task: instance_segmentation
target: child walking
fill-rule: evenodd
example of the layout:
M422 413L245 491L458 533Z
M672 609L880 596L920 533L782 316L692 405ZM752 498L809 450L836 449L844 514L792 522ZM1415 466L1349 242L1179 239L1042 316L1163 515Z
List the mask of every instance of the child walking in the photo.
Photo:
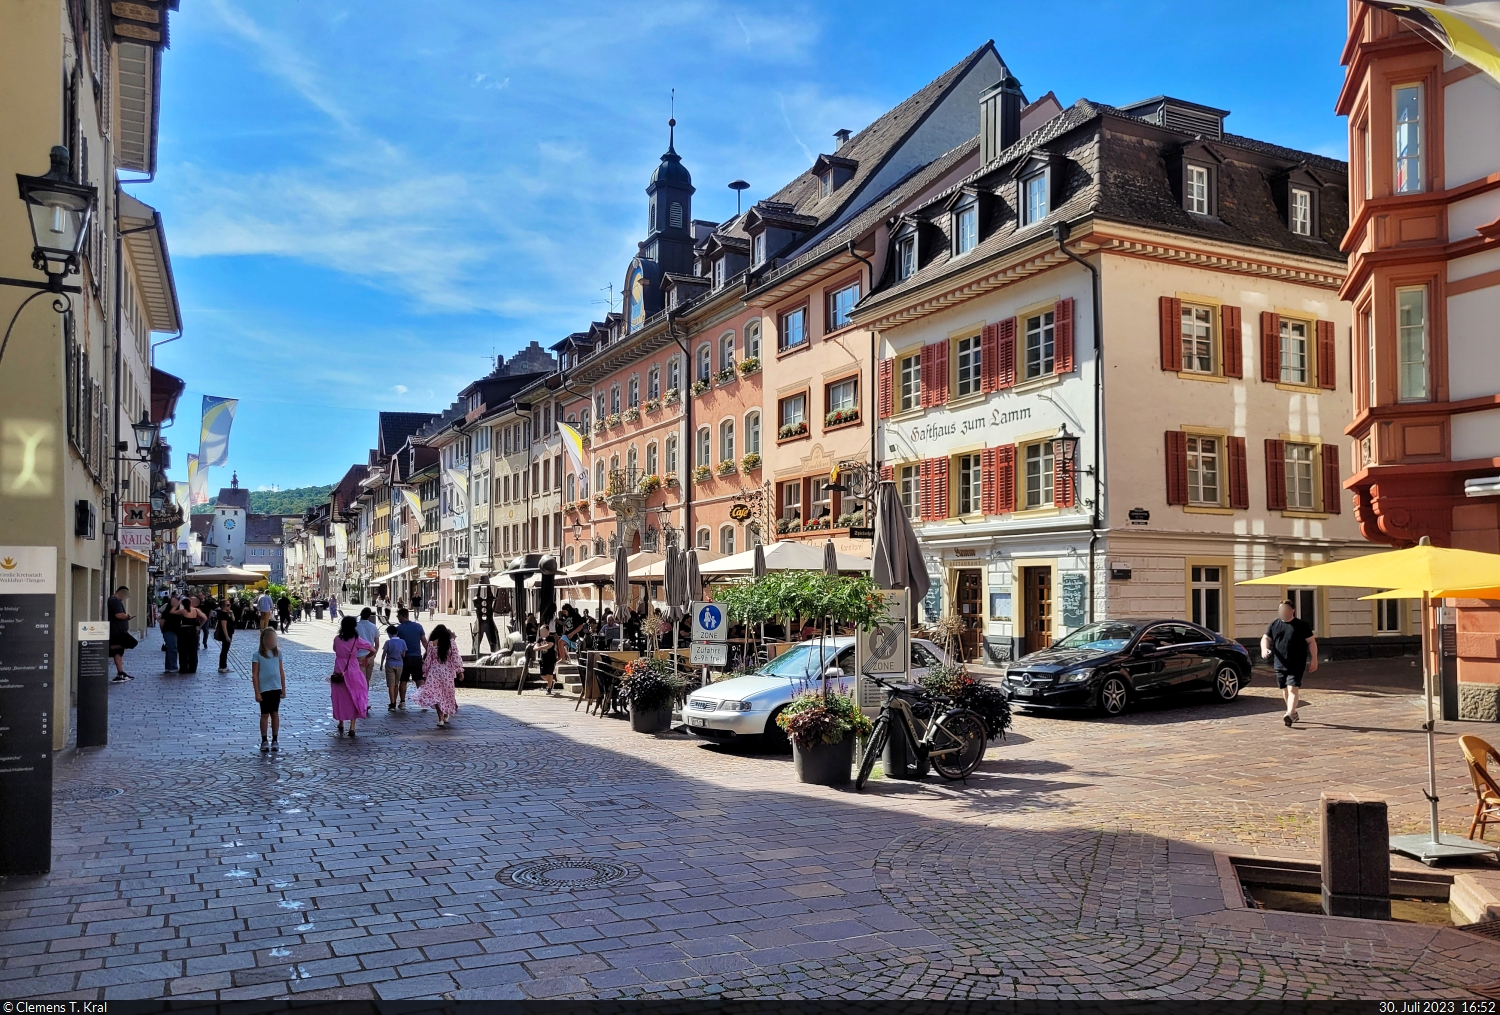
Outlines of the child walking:
M406 643L399 635L398 628L394 625L388 625L386 629L387 639L382 648L383 653L382 662L389 695L388 710L393 711L397 708L398 695L406 651Z
M252 663L252 682L255 698L260 707L261 752L279 751L279 706L286 693L286 678L282 658L279 653L278 636L274 628L268 627L260 631L257 653ZM269 742L267 738L268 727L270 732Z

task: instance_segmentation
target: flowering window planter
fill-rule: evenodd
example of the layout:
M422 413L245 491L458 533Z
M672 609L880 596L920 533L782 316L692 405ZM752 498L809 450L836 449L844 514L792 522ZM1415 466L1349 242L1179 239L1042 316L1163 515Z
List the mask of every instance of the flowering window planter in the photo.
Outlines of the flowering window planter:
M594 433L603 433L607 428L607 424L605 418L599 418L594 424L593 429Z
M679 486L679 479L676 473L667 473L663 478L664 487L673 488Z
M662 406L662 401L658 398L647 399L644 405L645 411L653 413L659 411Z
M736 381L738 376L735 367L729 366L718 371L715 377L716 382L721 385L727 384Z
M722 477L733 475L737 473L738 467L736 463L732 460L726 460L719 463L716 470L718 475Z
M616 413L613 413L608 416L606 421L608 426L612 428L618 427L622 425L622 418L620 414Z
M594 501L595 503L602 506L606 503L606 498L604 493L595 494Z
M788 440L807 435L809 431L808 423L802 420L801 422L783 425L778 429L778 440Z
M760 454L756 453L747 453L741 460L740 464L744 473L748 474L761 468L762 459Z
M701 396L710 390L712 386L711 381L700 379L693 382L690 390L694 396Z
M859 409L847 408L834 410L827 413L825 417L825 427L832 427L859 422L860 416Z
M649 495L661 487L662 483L660 477L653 475L648 475L641 478L638 483L637 488L638 492L644 495Z
M679 389L674 387L668 390L663 398L663 404L667 406L677 405L681 399L681 394Z
M778 520L777 527L778 534L796 533L801 531L801 527L800 523L795 523L786 519Z
M582 447L586 449L590 448L592 443L591 435L583 435L580 442Z
M701 465L694 468L693 473L694 482L703 483L709 481L712 477L712 471L708 465Z
M761 361L759 357L749 357L739 363L738 370L742 376L748 376L757 373L761 370Z
M640 410L633 407L625 410L622 417L623 421L627 423L632 423L637 422L640 418Z
M830 522L829 517L825 516L820 518L809 521L805 526L806 531L817 531L829 529Z

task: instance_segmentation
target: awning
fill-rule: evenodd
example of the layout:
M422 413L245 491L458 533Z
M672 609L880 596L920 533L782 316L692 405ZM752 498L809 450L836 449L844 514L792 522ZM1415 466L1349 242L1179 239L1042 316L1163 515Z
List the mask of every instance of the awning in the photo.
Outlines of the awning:
M377 580L382 582L392 580L400 577L416 569L420 565L416 564L413 564L397 569L379 577Z
M119 551L125 555L149 564L149 555L129 547L121 546Z

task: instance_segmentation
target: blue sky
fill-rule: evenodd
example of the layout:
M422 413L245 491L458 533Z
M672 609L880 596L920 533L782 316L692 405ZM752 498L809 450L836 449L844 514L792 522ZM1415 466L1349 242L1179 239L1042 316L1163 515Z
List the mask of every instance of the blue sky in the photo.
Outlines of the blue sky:
M184 338L161 349L157 363L189 383L172 440L183 479L203 393L241 398L227 466L210 475L211 488L227 485L231 466L250 488L333 482L367 454L379 409L438 410L488 367L491 351L507 354L535 339L547 345L601 315L644 231L646 180L665 146L669 93L676 88L677 147L695 179L694 217L723 220L735 212L730 179L750 180L749 201L764 197L807 168L839 128L859 129L991 37L1031 98L1053 90L1065 106L1082 97L1118 105L1163 93L1232 110L1228 130L1327 155L1347 157L1346 127L1331 111L1342 77L1344 2L877 3L680 0L658 5L272 0L193 0L172 17L172 47L165 56L158 176L132 191L164 213L184 320Z

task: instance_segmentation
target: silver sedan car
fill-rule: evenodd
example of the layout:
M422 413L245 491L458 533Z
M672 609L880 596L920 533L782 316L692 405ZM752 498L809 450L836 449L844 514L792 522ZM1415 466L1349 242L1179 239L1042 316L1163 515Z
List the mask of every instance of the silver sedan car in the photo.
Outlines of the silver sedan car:
M824 669L830 673L829 687L847 694L855 690L855 639L848 636L828 638L822 645L816 640L799 643L754 673L713 683L691 693L681 715L690 734L720 742L757 741L768 750L789 750L786 735L775 722L777 714L800 692L820 688ZM939 647L924 639L910 640L911 679L919 679L931 668L951 662Z

